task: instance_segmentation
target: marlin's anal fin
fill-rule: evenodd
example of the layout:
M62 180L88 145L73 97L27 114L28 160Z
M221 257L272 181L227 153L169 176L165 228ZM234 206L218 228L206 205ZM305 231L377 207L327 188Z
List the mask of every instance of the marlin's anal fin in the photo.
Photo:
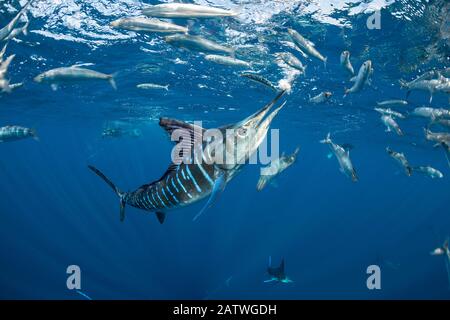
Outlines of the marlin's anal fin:
M157 218L161 225L162 224L163 224L165 220L166 216L166 213L162 212L156 212L156 214Z
M225 172L221 171L218 177L217 177L213 186L213 189L209 198L207 202L204 207L203 207L199 213L197 213L193 219L193 221L196 221L203 213L205 211L211 206L221 193L224 190L227 180Z

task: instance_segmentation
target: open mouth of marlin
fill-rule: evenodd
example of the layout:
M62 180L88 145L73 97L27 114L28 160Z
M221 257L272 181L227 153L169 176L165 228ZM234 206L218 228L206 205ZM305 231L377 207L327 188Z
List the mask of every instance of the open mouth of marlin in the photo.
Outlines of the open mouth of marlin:
M211 206L224 189L226 185L239 171L246 162L257 150L265 138L272 122L286 102L282 104L270 113L268 113L286 92L282 90L275 98L262 108L250 116L236 123L213 129L205 129L201 126L174 119L161 118L159 124L170 136L172 141L178 141L172 153L172 163L160 179L141 186L134 191L124 192L117 188L115 184L101 172L93 166L88 167L107 183L119 197L120 203L120 218L122 222L125 217L125 206L128 205L155 213L160 223L164 223L167 211L189 205L208 197L208 201L192 220L195 220L207 209Z

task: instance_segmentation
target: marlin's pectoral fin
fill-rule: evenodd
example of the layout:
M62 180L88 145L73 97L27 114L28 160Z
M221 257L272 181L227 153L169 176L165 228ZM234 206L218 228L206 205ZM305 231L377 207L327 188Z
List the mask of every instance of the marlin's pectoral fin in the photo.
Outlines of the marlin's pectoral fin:
M166 213L162 212L156 212L156 214L157 218L161 225L162 224L163 224L165 220L166 216Z
M196 215L193 219L193 221L196 221L203 213L205 211L210 207L222 192L224 190L226 183L227 179L226 178L226 174L222 171L215 181L211 194L207 202L200 212L196 214Z

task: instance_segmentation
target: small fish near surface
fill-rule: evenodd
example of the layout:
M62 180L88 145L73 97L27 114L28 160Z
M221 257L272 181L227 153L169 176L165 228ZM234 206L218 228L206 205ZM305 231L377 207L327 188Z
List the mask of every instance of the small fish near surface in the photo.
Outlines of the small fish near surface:
M450 144L450 133L442 132L433 132L429 129L428 128L424 128L424 132L426 140L430 141L435 142L438 144L443 143Z
M211 55L206 55L204 58L208 61L223 65L238 67L252 68L251 64L249 62L234 58L227 56L216 55L210 54Z
M340 167L340 171L352 179L353 183L358 181L358 179L356 171L353 166L352 162L350 158L350 147L344 148L345 147L334 143L331 139L330 132L325 139L320 141L320 143L329 145L331 150L336 157L338 161Z
M117 87L114 79L114 75L101 73L99 72L84 68L81 67L86 64L79 64L68 67L63 67L50 70L43 73L35 77L34 81L38 83L50 83L53 90L58 90L58 84L68 82L76 82L90 80L105 80L109 82L113 89L117 89Z
M115 28L125 29L126 30L140 32L167 33L188 33L188 28L178 25L160 20L155 18L133 17L123 18L111 22L111 26Z
M368 60L364 62L360 68L358 73L355 77L350 80L354 81L354 85L349 89L345 89L345 93L344 97L351 93L356 93L362 90L365 85L370 83L371 82L370 77L373 73L373 69L371 60Z
M28 7L34 0L29 0L13 19L4 27L0 29L0 41L8 40L11 38L8 38L12 32L16 29L16 26L19 22L21 17L25 14Z
M18 126L6 126L0 128L0 142L8 142L26 139L27 138L32 138L36 140L39 140L37 135L36 130L24 127Z
M23 34L23 35L27 36L28 34L29 20L24 26L17 28L13 29L11 32L4 40L7 41L14 39Z
M299 149L297 148L292 155L287 156L283 154L280 158L272 161L271 164L265 167L261 168L261 174L257 184L257 190L260 191L271 181L282 172L295 163Z
M428 176L433 179L438 178L442 178L445 176L440 171L430 166L417 166L412 168L414 172L416 172L424 174Z
M3 61L3 58L6 52L6 51L8 44L7 42L3 47L3 48L0 52L0 65Z
M319 104L327 102L331 97L332 95L332 93L327 91L325 92L323 92L309 99L309 102L315 104Z
M401 165L404 169L407 176L411 176L413 171L411 166L410 166L408 161L406 157L403 153L396 152L391 149L388 147L387 146L386 151L387 153Z
M139 84L136 86L138 89L149 90L164 90L169 91L169 85L162 85L150 83L141 83L143 84Z
M300 71L303 75L304 74L306 70L306 66L304 66L300 60L291 53L289 52L279 52L281 53L276 53L275 56L289 66Z
M399 125L398 124L391 115L382 115L381 118L382 123L386 126L386 132L395 132L397 135L402 136L404 135Z
M409 96L410 92L414 90L427 91L430 93L429 103L431 103L433 100L434 93L439 92L445 93L449 93L447 83L448 79L442 76L439 77L439 78L427 80L420 80L409 82L403 80L399 80L401 88L407 89L407 96Z
M315 47L315 44L311 41L305 38L301 35L296 31L296 30L288 28L288 33L291 37L293 41L303 53L303 50L308 55L316 58L323 62L326 67L327 58L322 55Z
M390 106L407 106L408 104L408 102L404 100L387 100L385 101L377 102L377 105L381 107Z
M427 118L431 119L429 120L444 118L450 118L450 111L446 109L441 108L421 107L417 107L419 108L415 108L411 114L415 116Z
M238 12L208 6L192 4L178 3L164 3L166 4L151 5L147 6L142 9L142 13L147 16L153 17L166 18L206 18L229 17L233 17L238 15Z
M10 85L10 80L6 78L8 71L10 65L15 56L14 54L9 56L6 60L1 63L0 64L0 92L4 92L9 93L14 89L14 85Z
M235 49L230 47L219 44L213 41L207 39L200 36L196 36L185 34L173 34L175 35L166 36L165 39L166 42L175 46L186 49L195 51L204 52L224 53L229 55L234 56L235 52Z
M405 119L406 117L406 116L399 112L393 110L389 108L386 109L382 108L374 108L375 111L383 115L387 115L396 118Z
M13 54L7 57L4 61L0 63L0 78L5 78L8 71L10 65L12 61L15 57L15 54Z
M273 90L274 91L278 91L278 89L272 82L261 76L257 74L253 73L243 73L239 75L242 77L247 78L258 83L260 83Z
M285 271L285 262L283 257L282 261L278 267L274 267L272 266L271 257L269 257L269 264L267 268L267 272L271 278L267 280L264 281L264 283L276 282L287 283L292 283L293 281L286 276Z
M178 120L165 118L160 118L160 126L170 135L181 130L185 135L180 143L191 148L182 154L182 161L175 159L161 178L153 182L146 184L131 192L124 192L119 189L101 172L93 166L88 167L101 178L112 188L119 198L120 204L120 220L123 221L125 216L125 206L128 205L155 213L160 223L164 222L167 211L192 204L205 198L210 197L202 210L194 217L194 221L207 209L208 209L224 189L226 185L241 169L245 163L257 150L266 137L271 123L285 103L269 114L270 110L286 92L280 92L270 103L252 115L232 125L217 128L218 131L222 132L223 140L213 141L204 141L203 136L205 129L195 125ZM215 161L212 153L229 154L229 148L233 148L232 159L219 159L225 162ZM230 145L229 141L233 141L233 146Z
M352 76L354 76L354 69L351 63L350 58L350 52L348 51L343 51L341 54L340 59L340 63L343 68Z
M431 125L439 125L443 127L450 128L450 119L444 119L432 117L430 124Z

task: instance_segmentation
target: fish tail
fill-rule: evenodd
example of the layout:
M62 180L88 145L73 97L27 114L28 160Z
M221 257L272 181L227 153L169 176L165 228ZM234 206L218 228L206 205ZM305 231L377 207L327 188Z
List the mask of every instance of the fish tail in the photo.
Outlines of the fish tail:
M328 57L325 57L323 63L324 61L324 67L326 71L327 68L327 63Z
M27 21L22 30L23 35L28 36L29 21Z
M344 94L343 98L346 98L350 92L350 89L344 88Z
M407 88L407 82L405 80L401 79L400 78L399 83L402 89L403 88Z
M125 199L126 193L122 192L121 190L117 188L115 184L99 170L93 166L89 165L88 164L88 168L94 172L96 174L110 186L113 190L119 197L120 201L120 221L123 221L125 217Z
M165 85L167 86L164 86L164 89L167 91L169 91L169 85Z
M267 176L261 176L258 181L257 184L256 189L257 187L257 191L262 191L262 190L267 184L268 180L269 180Z
M413 168L410 166L408 166L405 168L408 176L411 176L413 172Z
M331 143L331 135L332 134L328 133L326 139L320 141L320 143L325 144Z
M114 90L117 90L117 85L115 81L115 78L116 74L113 74L109 76L108 79L108 80L110 84Z
M40 140L37 134L37 133L36 129L32 128L33 129L30 129L31 136L32 136L34 140L38 141Z

